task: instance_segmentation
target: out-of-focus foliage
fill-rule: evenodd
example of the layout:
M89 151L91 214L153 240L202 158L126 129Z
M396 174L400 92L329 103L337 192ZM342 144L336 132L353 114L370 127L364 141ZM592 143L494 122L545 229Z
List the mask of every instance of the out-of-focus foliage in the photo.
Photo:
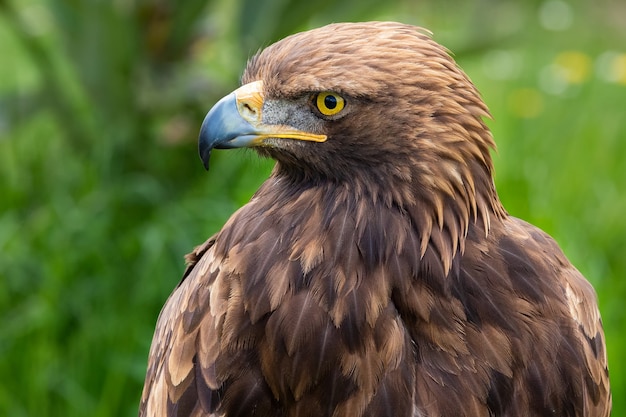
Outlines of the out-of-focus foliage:
M626 215L626 8L620 0L597 2L534 1L381 1L219 0L154 1L0 0L0 327L0 415L15 417L135 415L150 341L158 312L183 271L182 255L217 231L230 214L246 201L271 170L271 161L260 161L252 151L214 152L211 171L206 175L197 157L195 138L205 112L220 97L235 88L246 59L259 48L293 32L338 20L394 19L433 29L435 39L449 47L481 90L496 119L490 122L500 149L496 157L498 189L509 212L534 223L551 233L598 291L607 335L616 415L626 415L626 308Z

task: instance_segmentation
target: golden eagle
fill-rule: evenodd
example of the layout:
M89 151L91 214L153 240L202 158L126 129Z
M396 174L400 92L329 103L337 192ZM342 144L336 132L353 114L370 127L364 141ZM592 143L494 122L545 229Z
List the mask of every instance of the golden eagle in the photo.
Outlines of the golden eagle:
M495 190L490 152L495 143L482 118L490 116L475 87L442 47L420 29L396 22L335 24L288 37L268 47L248 61L241 87L218 102L205 117L198 142L201 157L207 167L212 149L252 147L260 154L277 160L273 172L248 203L236 212L218 233L188 255L185 276L163 307L156 327L140 409L140 416L195 416L352 417L609 416L611 403L604 337L594 290L547 233L506 213Z

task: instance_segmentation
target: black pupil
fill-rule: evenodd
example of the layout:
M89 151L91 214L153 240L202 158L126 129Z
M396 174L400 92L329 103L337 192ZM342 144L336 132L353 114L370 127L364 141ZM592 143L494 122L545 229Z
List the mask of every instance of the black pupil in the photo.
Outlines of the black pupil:
M333 95L329 95L324 98L324 105L329 109L335 109L337 106L337 101L336 97L332 96Z

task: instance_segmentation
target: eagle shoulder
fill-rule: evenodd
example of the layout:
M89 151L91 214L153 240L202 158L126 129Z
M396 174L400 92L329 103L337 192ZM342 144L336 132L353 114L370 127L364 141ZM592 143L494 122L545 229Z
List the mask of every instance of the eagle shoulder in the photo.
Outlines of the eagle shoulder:
M208 415L202 409L207 397L198 395L198 391L209 383L197 379L204 374L196 366L200 351L205 353L216 350L213 345L217 340L210 328L217 318L211 313L209 299L214 283L220 272L214 253L215 238L213 236L186 256L187 266L181 281L166 302L158 318L152 345L150 349L148 367L139 412L139 416L177 416ZM204 370L205 374L210 375L210 371Z
M488 237L470 234L466 245L467 250L461 260L458 286L456 292L463 303L468 320L483 332L485 327L491 326L506 338L505 348L499 352L511 352L511 375L499 370L492 375L487 400L494 409L504 411L507 404L512 409L525 409L541 415L556 411L556 415L579 416L608 416L612 408L603 331L595 292L591 285L571 263L553 238L535 226L513 217L509 217L494 224ZM488 342L484 350L478 346L473 350L478 357L489 348ZM482 294L480 298L472 298L477 293Z

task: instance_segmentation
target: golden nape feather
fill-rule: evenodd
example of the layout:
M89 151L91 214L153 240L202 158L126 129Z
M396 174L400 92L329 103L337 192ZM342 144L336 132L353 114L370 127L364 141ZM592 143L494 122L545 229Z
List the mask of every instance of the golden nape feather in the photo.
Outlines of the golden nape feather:
M373 22L331 25L285 38L251 58L243 75L242 86L218 102L207 115L200 131L199 152L206 167L213 149L252 147L262 156L276 159L275 169L253 198L230 218L221 230L187 257L188 268L160 314L152 344L139 416L211 416L358 417L362 416L497 417L536 416L607 417L611 404L604 336L594 290L568 260L553 239L536 227L508 215L500 202L493 182L492 137L482 118L490 116L475 87L444 50L423 30L399 23Z

